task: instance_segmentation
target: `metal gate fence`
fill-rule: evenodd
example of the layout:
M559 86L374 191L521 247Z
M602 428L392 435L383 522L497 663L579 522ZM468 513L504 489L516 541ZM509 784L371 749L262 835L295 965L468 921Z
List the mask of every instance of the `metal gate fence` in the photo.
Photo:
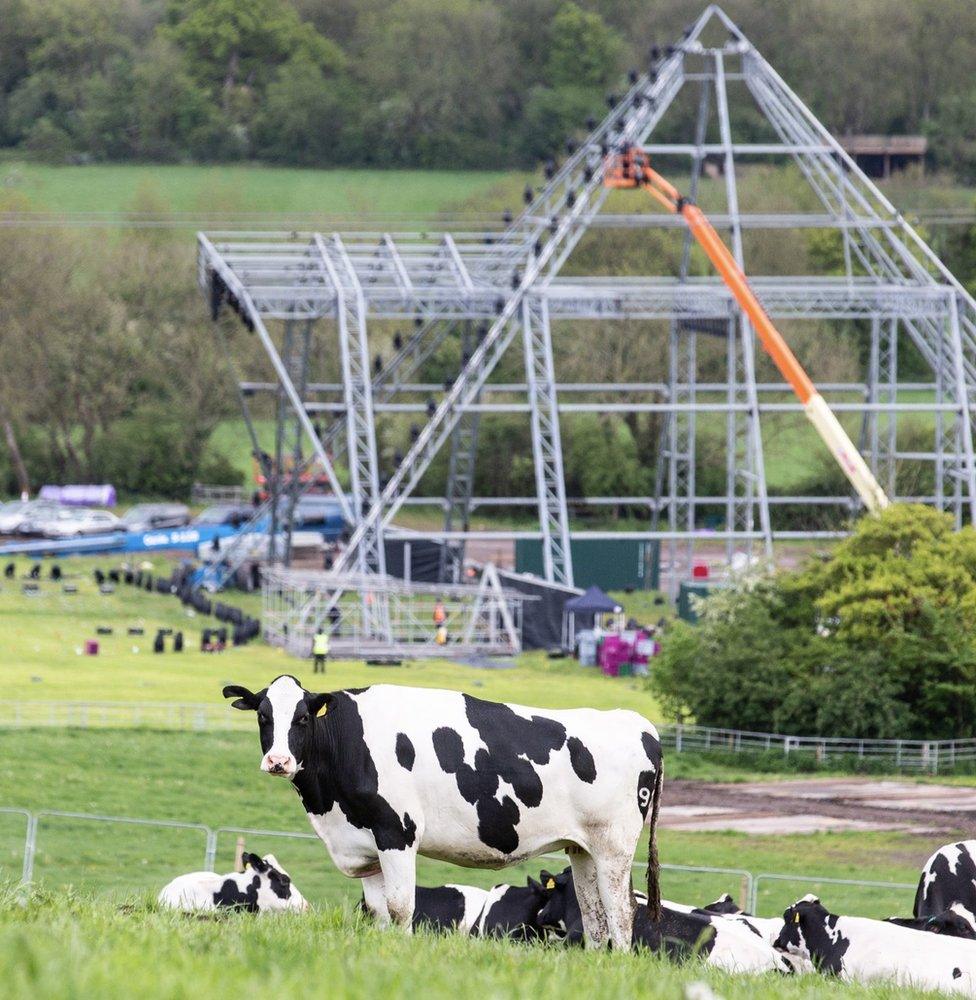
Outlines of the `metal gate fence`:
M820 766L843 762L876 763L894 771L936 774L964 765L976 765L976 739L944 740L888 740L788 735L679 724L663 724L658 727L663 747L672 752L775 754L787 757L804 755ZM253 730L253 720L245 713L235 712L223 703L0 701L0 729L45 728L140 728L173 731L202 731Z
M222 836L238 836L319 842L319 838L312 833L229 826L211 828L205 824L49 810L34 812L25 809L0 807L0 816L18 816L24 818L25 832L20 883L26 885L34 880L38 846L44 832L53 830L59 822L66 821L188 831L201 835L203 870L214 871ZM760 893L764 884L785 883L800 885L822 885L906 893L905 904L909 903L916 887L914 883L887 882L864 879L846 879L804 874L764 873L756 875L745 869L708 866L691 866L663 863L661 867L663 871L696 876L722 876L734 881L725 883L725 891L739 889L731 893L748 912L757 913L763 903ZM566 862L565 855L544 854L533 860ZM635 861L635 869L647 868L646 862ZM905 905L900 912L909 912Z

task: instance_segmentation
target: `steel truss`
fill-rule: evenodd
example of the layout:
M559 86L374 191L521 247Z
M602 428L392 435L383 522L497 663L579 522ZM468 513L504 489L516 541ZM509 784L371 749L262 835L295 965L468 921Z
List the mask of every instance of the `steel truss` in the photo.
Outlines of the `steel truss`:
M298 656L309 656L315 631L324 626L330 634L330 652L340 656L453 657L479 655L510 655L520 652L522 613L526 595L503 588L493 565L484 567L479 585L417 584L374 573L331 573L271 567L262 576L262 626L266 639ZM378 635L375 623L366 610L378 606L387 608L386 635ZM439 602L446 613L446 634L439 643L432 613Z
M643 501L659 518L643 536L671 539L672 578L691 560L705 513L722 512L725 526L707 537L725 540L728 557L741 549L768 558L774 537L817 537L820 532L782 531L773 514L784 503L834 503L856 512L854 498L770 497L765 471L762 415L793 408L757 382L754 334L720 279L690 274L688 241L678 276L566 277L562 268L589 228L675 227L680 221L667 214L605 212L604 159L611 150L636 143L656 156L690 157L693 188L706 155L722 161L726 210L710 215L749 274L743 231L816 228L838 233L845 271L836 277L749 275L766 310L777 320L857 321L871 339L869 369L854 401L846 393L831 402L838 411L853 408L862 415L861 448L892 498L921 495L962 522L973 519L976 502L971 410L976 383L976 303L720 8L713 5L628 90L504 231L291 233L248 232L199 235L199 280L209 296L231 303L260 336L278 375L277 388L335 486L335 462L348 467L352 537L337 566L338 571L382 572L383 540L443 444L453 442L444 531L456 561L469 532L478 420L493 412L527 413L532 430L537 507L546 575L553 581L572 583L571 528L562 467L560 416L575 412L654 411L665 414L656 496ZM551 327L573 321L660 320L668 322L668 383L641 389L626 402L610 402L615 387L594 382L581 388L557 382ZM331 320L338 330L342 372L341 390L310 381L302 398L265 323ZM737 161L761 156L795 162L821 204L817 213L750 213L739 208ZM725 494L714 498L697 495L696 414L722 412L726 423ZM387 479L379 473L375 427L388 413L424 412L429 416ZM433 387L408 381L448 336L468 324L482 324L478 337L463 347L460 372L450 385ZM700 87L698 124L688 143L653 143L654 130L683 87ZM412 318L416 332L370 377L369 323ZM909 400L897 377L899 348L910 342L931 369L929 397ZM740 93L763 113L774 139L742 143L732 135L732 98ZM725 338L727 378L708 386L698 381L702 333ZM526 382L502 387L489 380L521 333ZM915 408L934 414L932 444L905 443L898 422ZM902 488L898 471L913 462L931 471L923 487ZM308 417L319 411L337 418L318 434Z

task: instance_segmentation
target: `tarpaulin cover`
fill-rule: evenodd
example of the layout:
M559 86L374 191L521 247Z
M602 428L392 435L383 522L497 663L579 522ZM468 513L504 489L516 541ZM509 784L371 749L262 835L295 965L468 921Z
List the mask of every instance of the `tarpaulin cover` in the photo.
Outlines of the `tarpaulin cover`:
M577 597L580 591L551 585L538 578L499 570L499 577L503 588L517 591L536 600L528 600L523 603L522 642L523 649L543 649L562 645L563 609L569 599Z
M406 579L406 546L409 545L409 580L416 582L438 582L441 543L427 539L390 539L384 541L386 570L389 575L402 579Z
M44 485L41 489L39 495L41 499L49 500L71 506L95 506L110 507L115 506L117 500L115 487L110 485L79 484L62 486L50 485Z
M565 611L577 614L592 614L613 613L619 609L618 603L613 600L600 588L594 585L590 587L581 595L565 602Z

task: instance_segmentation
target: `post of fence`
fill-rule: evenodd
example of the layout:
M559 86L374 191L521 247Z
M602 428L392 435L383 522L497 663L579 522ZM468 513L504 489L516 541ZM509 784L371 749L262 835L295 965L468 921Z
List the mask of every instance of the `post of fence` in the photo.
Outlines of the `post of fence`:
M682 753L682 724L678 723L675 728L675 753Z
M23 885L29 885L33 879L34 863L38 830L38 820L36 815L30 813L26 838L22 874L22 881Z
M215 871L215 867L217 850L217 834L213 829L207 828L207 834L204 869L211 872Z

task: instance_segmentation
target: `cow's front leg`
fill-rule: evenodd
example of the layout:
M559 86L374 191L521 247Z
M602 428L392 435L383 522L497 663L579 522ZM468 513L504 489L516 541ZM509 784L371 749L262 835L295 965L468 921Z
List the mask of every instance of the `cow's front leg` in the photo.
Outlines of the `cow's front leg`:
M379 857L382 874L385 902L391 923L400 927L407 933L411 933L416 891L416 852L408 850L390 850L380 852Z
M361 879L365 908L373 918L379 927L388 927L390 922L390 915L387 907L383 873L378 873Z

